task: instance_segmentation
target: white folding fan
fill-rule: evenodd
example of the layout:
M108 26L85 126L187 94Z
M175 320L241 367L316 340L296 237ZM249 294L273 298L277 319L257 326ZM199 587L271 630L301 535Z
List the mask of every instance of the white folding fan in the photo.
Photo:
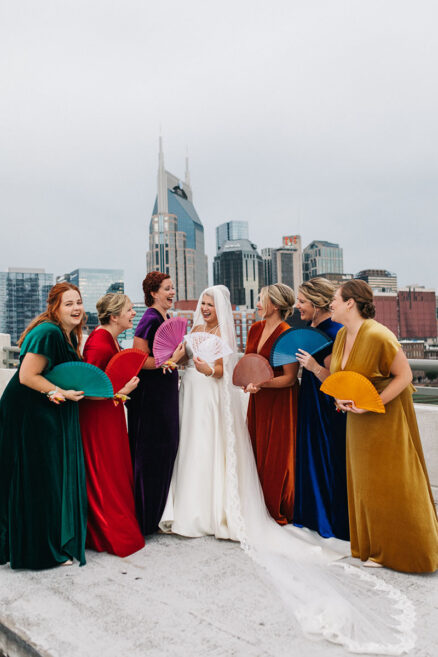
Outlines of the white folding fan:
M196 332L196 331L188 334L185 339L193 351L193 355L207 362L211 363L232 353L232 349L227 344L227 343L218 336L205 332Z

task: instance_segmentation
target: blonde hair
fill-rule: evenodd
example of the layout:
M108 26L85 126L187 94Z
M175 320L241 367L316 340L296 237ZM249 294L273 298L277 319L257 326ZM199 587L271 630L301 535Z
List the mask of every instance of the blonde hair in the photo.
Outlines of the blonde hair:
M295 301L295 296L293 290L288 286L282 283L277 283L263 287L260 292L260 299L263 307L264 305L264 299L268 298L271 302L280 312L280 317L284 320L292 314Z
M316 277L304 283L299 287L299 291L316 308L326 311L330 311L330 305L333 299L336 287L332 282L322 277Z
M101 325L109 324L111 316L119 316L127 303L130 303L130 299L127 295L120 293L107 293L97 301L96 306L99 321Z

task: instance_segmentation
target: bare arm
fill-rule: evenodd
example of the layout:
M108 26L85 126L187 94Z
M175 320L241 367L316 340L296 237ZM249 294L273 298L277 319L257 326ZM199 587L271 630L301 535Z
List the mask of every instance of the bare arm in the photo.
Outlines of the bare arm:
M262 388L281 388L290 387L294 385L297 379L299 367L299 363L292 363L283 366L283 374L268 381L260 386L251 383L245 388L245 392L256 393Z
M199 358L195 357L194 362L195 366L198 371L206 376L211 376L218 379L223 376L223 360L219 359L215 361L213 368L205 361Z
M330 370L331 354L324 359L324 364L320 365L309 353L301 349L299 349L296 355L298 361L301 366L311 372L322 382L330 375Z
M148 341L142 338L138 337L134 337L133 348L135 348L145 352L146 353L150 354L150 349L148 343ZM157 369L154 357L149 355L144 364L142 369L149 370Z
M403 391L412 381L412 372L406 357L402 349L400 348L395 357L391 366L390 371L394 378L390 382L380 395L383 403L386 404L391 401Z
M47 393L54 390L57 387L49 381L41 374L47 366L48 360L46 357L40 354L27 353L24 357L20 368L19 375L20 383L38 392ZM78 401L83 398L83 391L65 390L58 388L58 391L61 396L72 401Z

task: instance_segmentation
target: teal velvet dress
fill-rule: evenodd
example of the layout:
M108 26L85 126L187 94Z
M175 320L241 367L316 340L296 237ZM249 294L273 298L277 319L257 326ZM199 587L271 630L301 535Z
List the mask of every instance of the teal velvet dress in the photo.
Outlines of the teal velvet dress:
M0 564L10 563L11 568L45 569L55 566L70 558L76 558L81 565L85 564L85 546L87 515L87 505L84 463L78 415L78 403L70 401L57 405L49 401L46 396L20 383L18 370L9 383L0 401ZM26 353L41 354L48 359L47 371L60 363L79 360L75 350L67 341L59 326L45 321L30 331L23 342L20 354L20 364Z

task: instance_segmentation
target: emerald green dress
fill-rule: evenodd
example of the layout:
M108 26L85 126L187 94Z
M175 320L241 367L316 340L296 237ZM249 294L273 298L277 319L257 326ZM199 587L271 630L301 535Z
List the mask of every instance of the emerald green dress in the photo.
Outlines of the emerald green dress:
M45 569L55 566L69 558L76 558L81 565L85 564L85 546L87 515L87 505L84 463L78 413L78 403L70 401L57 405L49 401L46 396L20 383L18 369L5 390L0 402L0 564L10 563L11 568ZM20 364L26 353L41 354L48 359L47 371L60 363L78 360L78 356L58 326L45 321L30 331L23 342L20 354Z

